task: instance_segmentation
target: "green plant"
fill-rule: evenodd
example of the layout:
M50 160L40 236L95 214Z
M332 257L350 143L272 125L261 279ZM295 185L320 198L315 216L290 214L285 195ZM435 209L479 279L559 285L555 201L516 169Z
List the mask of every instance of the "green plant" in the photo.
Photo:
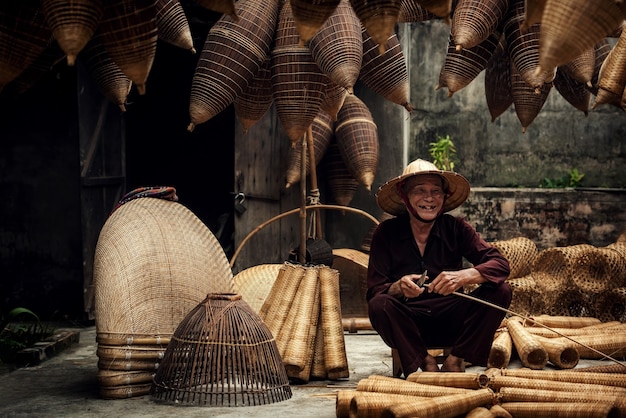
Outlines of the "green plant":
M541 181L540 187L545 188L556 188L579 187L585 174L581 172L576 168L573 169L568 171L568 173L557 179L553 179L545 178Z
M433 162L438 168L443 170L454 171L454 167L456 160L456 150L455 145L449 135L437 137L437 142L431 142L429 150L430 154L433 158Z
M18 307L10 311L0 319L0 362L5 363L14 363L17 352L34 344L52 335L53 331L49 326L41 322L38 316L29 309Z

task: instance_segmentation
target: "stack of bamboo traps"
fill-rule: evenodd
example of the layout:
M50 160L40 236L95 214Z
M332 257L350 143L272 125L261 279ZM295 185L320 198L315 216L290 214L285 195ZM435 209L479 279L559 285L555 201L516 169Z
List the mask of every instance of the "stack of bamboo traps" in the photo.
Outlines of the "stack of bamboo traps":
M337 392L336 405L336 417L351 417L483 417L617 417L626 412L626 390L624 374L595 372L510 370L506 369L489 369L483 373L457 372L453 373L421 372L412 373L404 380L383 376L373 375L361 380L355 389L342 389Z
M306 383L313 379L325 379L336 380L349 377L349 373L342 322L339 290L339 271L323 265L307 266L286 262L279 271L275 281L267 297L260 310L259 314L274 336L289 378L298 383Z

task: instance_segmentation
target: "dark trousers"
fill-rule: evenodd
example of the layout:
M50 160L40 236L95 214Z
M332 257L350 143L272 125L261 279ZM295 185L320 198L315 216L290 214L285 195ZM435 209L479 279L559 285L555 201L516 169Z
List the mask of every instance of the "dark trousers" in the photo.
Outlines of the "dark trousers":
M404 376L416 371L421 366L429 348L440 347L450 347L452 355L462 358L473 365L486 366L494 336L505 315L504 311L458 296L452 295L437 297L412 299L405 301L386 294L379 294L371 299L367 305L371 324L387 345L398 350ZM510 306L513 291L507 282L497 285L490 283L482 285L469 294L475 297L505 308Z

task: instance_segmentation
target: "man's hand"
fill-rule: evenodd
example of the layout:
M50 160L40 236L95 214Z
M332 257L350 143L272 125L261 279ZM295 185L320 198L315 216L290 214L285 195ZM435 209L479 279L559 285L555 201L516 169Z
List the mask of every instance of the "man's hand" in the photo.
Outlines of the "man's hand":
M428 287L428 291L444 295L448 295L462 288L466 285L482 283L486 281L480 273L474 267L457 271L443 271L432 281Z
M421 274L410 274L402 277L391 286L389 290L390 294L397 297L403 296L406 298L413 298L417 297L423 293L425 289L417 284L421 278Z

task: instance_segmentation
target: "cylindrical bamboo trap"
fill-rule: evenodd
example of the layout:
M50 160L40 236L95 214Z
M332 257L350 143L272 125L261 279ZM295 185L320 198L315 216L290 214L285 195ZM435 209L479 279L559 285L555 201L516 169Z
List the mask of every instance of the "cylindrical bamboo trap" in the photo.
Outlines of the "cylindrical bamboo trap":
M582 373L608 373L606 374L615 373L624 373L624 365L614 363L612 364L599 365L593 366L579 367L572 370L573 372Z
M348 362L346 354L345 343L343 331L339 284L339 271L325 266L320 268L319 272L320 290L320 318L324 340L323 348L326 368L329 375L332 375L335 379L349 377Z
M337 418L348 418L350 415L350 405L353 398L357 392L356 390L346 389L341 389L337 391L336 405L335 410Z
M577 344L567 339L559 339L547 338L539 336L536 336L537 340L544 348L548 354L549 360L556 367L563 369L571 369L577 366L580 359L579 353L577 349Z
M158 38L172 45L189 51L195 54L196 52L193 42L193 38L185 12L179 0L155 0L156 9L157 29Z
M189 312L176 329L152 384L151 396L154 401L182 405L205 406L237 406L260 405L282 401L291 398L292 394L287 375L273 336L261 319L238 294L210 293L206 299Z
M496 32L504 17L509 5L508 0L459 0L454 10L451 22L451 34L453 41L457 49L467 49L472 48L480 44L491 36Z
M540 312L543 312L545 307L545 301L537 287L536 282L532 274L523 277L507 279L507 283L511 286L513 293L513 297L509 309L522 315L531 316Z
M379 142L377 128L370 111L367 106L356 95L347 95L344 103L338 114L335 126L335 139L344 162L356 180L370 190L377 170L379 157Z
M568 392L589 393L600 393L623 396L626 394L626 388L598 384L578 383L565 382L543 379L492 375L490 379L489 387L495 391L499 391L503 388L508 387Z
M407 376L406 380L412 382L428 385L451 387L469 389L477 389L487 387L489 379L485 374L481 373L457 372L449 372L445 373L435 372L415 372Z
M314 2L307 0L290 0L291 4L292 12L296 28L302 43L308 42L323 25L336 9L341 0L318 0Z
M545 402L507 402L500 405L512 415L517 418L542 418L579 417L599 418L602 417L620 417L620 412L616 407L609 403L598 402L590 403L567 403Z
M591 326L600 325L601 321L597 318L593 317L579 317L569 316L547 315L541 315L535 316L524 322L524 325L528 327L536 326L540 327L543 326L553 328L581 328Z
M617 332L626 330L626 324L616 321L613 321L579 328L559 328L555 327L547 328L535 326L526 327L526 330L531 333L537 335L550 338L555 338L565 336L569 336L574 337L580 335L602 334L609 332Z
M494 416L490 411L490 410L483 406L480 406L475 408L468 412L465 416L465 418L493 418Z
M316 354L315 352L317 337L317 332L321 319L320 315L321 307L320 303L321 299L321 287L319 279L319 272L316 280L312 307L309 315L310 319L300 316L296 322L302 322L306 323L305 327L308 327L308 334L304 343L304 351L299 358L300 353L295 356L288 350L294 346L291 339L284 352L289 353L291 359L296 359L295 364L284 362L287 371L287 375L295 381L302 383L308 383L311 378L314 363L326 362L325 353ZM299 370L300 364L302 361L303 367ZM297 330L297 325L291 328Z
M603 359L607 355L613 357L618 357L626 355L626 333L622 332L617 333L611 333L592 335L585 335L577 336L573 339L577 342L577 349L581 358L590 359ZM560 337L559 340L565 339L564 337Z
M313 358L311 366L310 378L322 380L329 379L329 374L326 367L326 362L324 344L324 337L322 319L318 320L317 328L315 332L315 339L313 351ZM336 381L336 378L331 379Z
M514 319L510 319L507 323L507 327L514 345L522 363L527 367L534 369L543 369L546 365L549 359L548 354L543 346L539 343L535 337L526 330L520 321Z
M387 45L387 39L395 34L395 27L400 9L401 0L376 0L372 1L354 0L350 0L350 4L356 15L364 28L378 46L379 51L381 54L385 52Z
M361 379L357 385L357 390L367 392L377 392L415 396L426 397L436 397L454 394L463 394L475 389L475 386L471 389L425 384L394 378L387 376L373 375L365 379Z
M374 392L369 392L357 391L352 398L350 405L349 416L355 418L374 418L379 417L384 409L394 404L409 403L430 398L405 395Z
M525 237L520 236L506 240L496 241L491 242L491 245L498 249L502 255L506 258L510 265L510 272L509 279L513 279L528 276L531 272L531 268L538 253L538 250L535 242Z
M494 340L492 344L487 364L487 367L492 368L507 368L511 358L513 345L511 337L508 331L505 330L498 335Z
M379 417L432 417L451 418L464 415L476 407L493 404L495 397L494 393L489 389L478 389L471 392L464 394L444 396L391 405L383 410Z
M539 370L517 369L504 369L499 372L503 375L517 377L534 378L545 380L551 380L565 382L576 383L595 384L620 387L626 387L626 366L622 366L622 371L623 375L619 375L607 373L582 372L574 370Z

